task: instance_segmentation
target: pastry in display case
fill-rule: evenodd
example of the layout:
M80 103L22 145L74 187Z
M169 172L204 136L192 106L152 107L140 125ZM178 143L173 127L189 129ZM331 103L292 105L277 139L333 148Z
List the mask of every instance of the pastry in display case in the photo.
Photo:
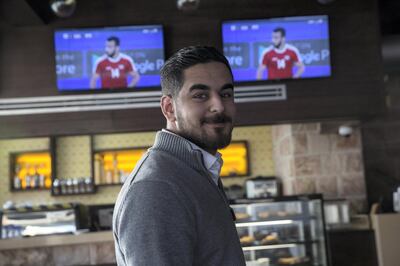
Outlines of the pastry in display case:
M237 218L236 223L237 230L246 260L246 265L268 265L272 266L276 265L319 266L328 266L325 228L323 214L323 206L322 195L318 195L297 196L263 199L249 199L235 200L231 206L235 212Z

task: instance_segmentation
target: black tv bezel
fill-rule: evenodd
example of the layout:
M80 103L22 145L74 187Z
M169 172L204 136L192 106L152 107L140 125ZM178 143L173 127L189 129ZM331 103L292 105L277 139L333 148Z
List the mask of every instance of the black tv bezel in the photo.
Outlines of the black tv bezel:
M68 30L83 30L87 29L96 30L109 28L148 27L160 27L162 31L162 37L163 53L164 61L166 60L165 37L165 26L162 24L156 24L145 24L123 25L114 25L100 26L88 27L84 26L80 27L67 27L57 28L53 29L53 42L52 46L53 50L53 59L55 83L55 87L59 95L90 95L101 94L118 93L141 92L148 92L161 91L161 85L155 86L138 87L130 88L126 87L118 88L110 88L94 89L86 88L70 90L60 90L57 83L58 80L56 70L56 55L55 34L57 31Z
M235 77L233 77L235 86L247 86L268 85L286 83L309 80L313 80L330 79L334 77L333 73L332 56L332 48L331 50L332 45L331 40L332 42L331 33L331 20L329 14L306 14L308 15L290 16L283 16L260 18L249 18L227 19L221 20L219 30L220 28L220 34L221 50L225 57L224 48L224 44L223 27L225 23L237 21L238 22L248 21L263 20L288 19L287 18L313 17L324 16L327 18L328 26L328 42L330 54L329 56L330 62L329 61L330 67L330 75L324 76L312 77L296 78L274 79L251 80L235 81Z

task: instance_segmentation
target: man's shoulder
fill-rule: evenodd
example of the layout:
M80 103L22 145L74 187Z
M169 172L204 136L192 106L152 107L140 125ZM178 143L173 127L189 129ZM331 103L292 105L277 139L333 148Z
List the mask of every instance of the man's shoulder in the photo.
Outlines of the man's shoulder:
M120 53L120 60L126 62L133 64L133 60L132 57L131 57L128 55L124 53Z
M265 57L271 55L274 51L274 49L272 45L268 47L263 51L262 57Z
M105 55L101 55L103 56L98 57L96 61L95 60L95 65L103 64L108 62L108 57Z
M134 186L136 183L144 181L149 182L159 182L168 183L175 186L177 180L186 172L191 171L191 168L178 158L172 154L166 151L150 148L149 150L142 158L138 163L135 168L129 176L126 181L130 186Z
M291 44L286 44L286 51L289 52L297 54L299 54L299 52L298 48Z

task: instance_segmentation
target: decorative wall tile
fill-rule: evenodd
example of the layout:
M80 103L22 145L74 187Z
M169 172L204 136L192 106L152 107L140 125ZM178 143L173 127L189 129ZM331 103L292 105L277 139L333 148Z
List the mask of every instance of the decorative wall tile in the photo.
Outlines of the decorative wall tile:
M288 156L292 154L292 147L291 138L289 137L284 137L279 143L279 152L280 156Z
M350 173L359 172L363 171L363 165L361 152L355 152L357 153L353 153L347 154L346 165L346 172Z
M115 252L115 247L113 242L104 242L106 243L101 243L90 245L90 263L93 265L105 264L109 264L116 263Z
M85 245L81 244L83 245L79 245L57 246L52 248L55 266L62 266L85 265L89 265L90 263L90 247L89 245Z
M294 181L294 186L296 194L311 194L316 193L316 186L315 181L313 178L309 177L304 177L302 178L296 178Z
M353 176L348 176L340 177L339 180L339 194L342 196L364 196L366 191L365 190L365 181L362 175L355 175Z
M292 130L293 133L304 132L312 133L320 131L319 130L319 123L300 123L296 124L292 124L291 126Z
M307 176L316 176L321 174L321 160L320 156L299 156L294 159L294 173L296 177Z
M330 135L323 135L316 133L309 133L311 134L307 134L307 140L309 152L309 154L324 154L328 153L331 149L331 142L329 136Z
M324 196L324 197L331 198L336 198L338 195L338 184L337 177L335 176L328 176L330 177L326 177L316 178L316 190L318 193L322 193Z
M308 153L307 142L307 137L305 133L299 133L297 134L293 134L292 137L293 149L293 153L296 155L306 154Z
M4 251L0 251L0 266L36 266L40 265L51 266L55 266L53 259L53 255L50 248L28 248L30 249L8 250Z

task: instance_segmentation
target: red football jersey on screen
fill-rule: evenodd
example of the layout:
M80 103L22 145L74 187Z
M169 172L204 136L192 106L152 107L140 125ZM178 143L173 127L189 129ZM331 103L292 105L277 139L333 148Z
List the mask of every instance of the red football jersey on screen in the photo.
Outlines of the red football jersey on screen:
M300 55L297 48L291 45L286 44L284 48L279 50L273 47L272 46L265 50L261 58L261 64L266 66L268 71L268 79L276 79L293 78L293 65L297 62L301 62Z
M98 59L96 63L94 68L94 72L100 75L101 81L101 88L126 88L128 84L127 83L127 74L135 70L134 64L132 59L128 56L124 54L120 53L117 58L111 58L106 55L104 55Z

